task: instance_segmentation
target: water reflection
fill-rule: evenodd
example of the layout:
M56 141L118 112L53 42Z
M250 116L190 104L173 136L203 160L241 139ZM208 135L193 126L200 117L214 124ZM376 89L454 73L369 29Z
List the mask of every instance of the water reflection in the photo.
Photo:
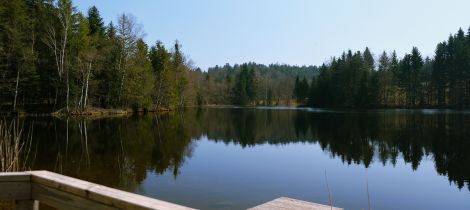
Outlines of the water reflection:
M460 188L467 186L470 178L470 128L470 115L450 112L438 113L399 111L384 111L362 112L345 111L325 112L301 110L237 109L192 109L178 114L150 115L138 117L113 118L92 120L86 119L74 119L34 118L37 157L31 168L50 170L109 186L132 191L145 179L148 171L160 174L171 172L176 180L180 173L180 169L185 162L190 159L201 136L205 136L212 141L249 147L263 144L316 143L333 158L341 159L344 164L358 164L368 167L375 161L379 161L384 165L395 165L400 157L415 170L419 167L421 161L425 158L433 160L438 174L445 175ZM106 179L102 178L104 174L109 174Z
M34 119L34 125L36 129L35 137L38 153L32 166L32 169L49 170L109 186L132 191L145 177L149 170L160 174L170 170L176 177L179 173L179 169L187 157L191 156L192 149L191 139L181 117L170 115L162 116L118 118L91 120L83 119L73 119L63 120L51 118ZM103 175L109 175L105 180Z

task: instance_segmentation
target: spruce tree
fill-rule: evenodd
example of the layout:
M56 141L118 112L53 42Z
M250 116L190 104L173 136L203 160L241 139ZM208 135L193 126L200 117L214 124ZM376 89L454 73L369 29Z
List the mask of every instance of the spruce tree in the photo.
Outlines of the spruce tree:
M88 11L88 21L90 29L89 33L92 35L96 35L99 37L104 37L105 35L105 30L104 23L102 17L101 17L98 9L94 6L92 6Z

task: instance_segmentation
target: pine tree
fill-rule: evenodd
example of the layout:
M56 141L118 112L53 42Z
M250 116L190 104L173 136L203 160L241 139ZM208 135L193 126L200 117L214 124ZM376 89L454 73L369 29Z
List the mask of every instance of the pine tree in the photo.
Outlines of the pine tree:
M186 67L184 64L184 58L180 50L181 45L180 45L178 41L176 41L174 47L174 52L172 58L173 67L175 90L175 96L173 104L174 104L173 107L177 107L180 108L184 106L184 101L185 99L183 94L185 90L186 86L188 82L186 74Z
M111 21L106 28L105 37L102 43L100 49L102 68L97 74L96 76L99 82L98 83L97 93L98 97L99 105L106 108L111 107L115 107L119 106L119 96L120 84L119 59L121 54L119 49L120 44L114 24Z
M378 80L378 85L379 91L378 89L379 94L377 99L378 104L383 105L385 105L390 103L390 98L392 87L393 75L391 67L391 61L386 52L384 51L380 57L379 60L379 65L377 74Z
M374 70L375 62L374 64L374 59L372 54L368 47L367 46L363 53L364 63L365 70L370 72Z
M149 55L152 65L153 71L155 76L156 84L154 94L154 101L156 109L163 107L169 108L169 100L168 100L171 96L171 87L170 68L171 64L170 63L171 54L166 50L162 42L157 41L156 45L151 48Z
M127 74L126 87L123 91L123 99L125 107L132 107L137 110L142 108L145 109L149 109L152 105L152 100L151 96L154 89L154 82L155 82L152 71L152 65L148 57L148 47L142 39L138 39L136 43L136 52L129 59L128 71Z
M421 82L420 77L424 63L424 62L419 51L417 47L413 47L411 55L411 70L410 74L411 98L411 102L413 106L416 106L418 102L417 103L418 96L419 98L419 93L421 89Z
M101 38L105 36L105 30L104 23L102 17L101 17L98 9L94 6L92 6L88 11L88 17L87 17L89 25L90 31L89 30L90 35L95 35Z
M442 42L444 43L439 43L436 48L433 66L434 64L434 66L432 74L433 84L435 87L437 91L437 105L441 107L446 105L446 96L448 80L448 75L446 63L446 59L447 49L446 42Z
M251 104L251 103L256 101L257 85L256 77L254 67L250 65L248 65L248 71L247 71L245 76L246 78L246 92L248 100L248 103Z
M237 74L235 83L235 87L233 89L234 94L233 103L239 105L246 105L250 103L250 99L248 95L248 85L250 72L249 68L247 64L243 64L241 67L241 71Z
M454 105L460 108L464 108L464 99L463 101L465 89L464 76L464 72L467 71L470 66L468 63L468 57L467 52L465 35L462 29L460 29L455 36L454 41L455 45L454 62L453 61L454 66L452 74L453 81L452 92L453 99Z
M298 75L295 80L295 82L293 92L292 94L295 99L296 97L297 101L300 97L300 79Z
M449 94L449 100L448 104L452 106L456 106L456 94L457 90L456 85L458 78L456 77L455 64L455 47L454 36L450 35L447 42L445 65L446 72L448 72L448 81L449 91L448 96Z
M300 83L299 88L299 95L298 102L305 104L307 101L310 87L309 86L307 79L304 77Z

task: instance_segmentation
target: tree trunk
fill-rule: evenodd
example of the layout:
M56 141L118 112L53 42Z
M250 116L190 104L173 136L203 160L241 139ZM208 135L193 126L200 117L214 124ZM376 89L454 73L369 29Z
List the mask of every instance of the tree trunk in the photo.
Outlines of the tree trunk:
M18 69L17 73L16 84L15 89L15 93L13 105L13 111L17 111L16 110L17 97L18 93L19 80L20 74L20 70Z
M80 100L78 102L78 109L79 107L82 111L83 108L82 103L83 105L84 90L84 83L82 83L80 95Z
M88 68L86 78L85 95L84 97L83 108L86 108L87 104L88 93L89 85L89 79L91 72L91 70L92 66L91 61L88 66Z
M70 91L69 80L69 73L67 70L66 77L66 87L67 85L66 89L67 87L66 94L66 110L68 114L69 112L69 95Z
M162 80L163 75L160 75L159 82L159 86L157 95L157 99L156 104L155 111L158 111L159 107L160 109L161 101L161 95L163 94L161 94L163 79Z

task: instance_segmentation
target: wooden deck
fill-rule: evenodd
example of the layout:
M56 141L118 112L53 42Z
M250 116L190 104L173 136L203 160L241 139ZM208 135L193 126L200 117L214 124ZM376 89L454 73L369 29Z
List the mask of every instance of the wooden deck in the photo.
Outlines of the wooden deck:
M191 208L135 194L122 191L54 173L46 171L31 171L29 172L0 173L0 201L15 201L9 203L20 210L36 210L40 208L40 203L59 209L76 210L82 209L111 210L121 209L128 210L191 210ZM252 210L320 210L343 210L339 208L282 197L261 205L249 209Z
M96 209L103 210L120 209L139 210L147 209L170 210L191 210L191 208L135 194L122 191L54 173L46 171L33 171L29 172L9 173L0 173L0 200L14 200L16 204L16 209L21 209L30 210L39 208L38 203L43 203L49 206L59 209Z
M271 201L249 209L247 210L343 210L343 209L335 207L319 204L304 201L283 197Z

